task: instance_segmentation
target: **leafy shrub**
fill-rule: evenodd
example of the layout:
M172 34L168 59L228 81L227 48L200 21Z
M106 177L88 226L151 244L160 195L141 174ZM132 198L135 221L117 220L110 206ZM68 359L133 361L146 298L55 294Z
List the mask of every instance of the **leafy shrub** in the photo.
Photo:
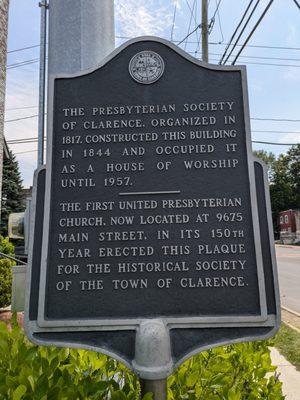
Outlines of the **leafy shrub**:
M140 394L138 379L126 367L109 357L98 353L81 350L60 349L53 347L38 347L29 343L21 330L14 321L10 332L4 323L0 323L0 400L85 400L108 399L115 400L138 399ZM223 347L201 353L185 362L168 380L168 399L243 400L257 400L261 399L276 400L284 400L281 391L281 384L274 374L275 368L271 366L269 351L266 342L252 343ZM153 397L148 393L143 400L149 400Z
M268 346L270 342L264 341L259 342L251 342L232 345L213 349L202 353L191 358L187 361L169 378L168 383L169 387L168 394L168 399L173 400L181 399L230 400L284 400L281 389L282 385L276 374L276 367L272 367Z
M11 300L12 271L11 268L15 263L8 259L4 258L0 258L0 308L6 307L10 304ZM13 255L14 251L14 246L9 242L8 238L4 238L0 235L0 252L9 255Z

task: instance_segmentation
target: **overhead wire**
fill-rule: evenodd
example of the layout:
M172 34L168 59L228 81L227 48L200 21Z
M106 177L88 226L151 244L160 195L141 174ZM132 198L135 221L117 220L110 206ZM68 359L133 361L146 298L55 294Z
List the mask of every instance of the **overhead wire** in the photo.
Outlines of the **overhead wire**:
M271 121L288 122L300 122L300 119L287 119L271 118L266 118L254 117L250 119L253 119L251 120L267 121Z
M22 106L24 107L9 108L8 108L4 111L11 111L20 110L27 109L38 108L38 106Z
M223 0L218 0L218 2L214 13L212 18L210 19L214 19L219 9L220 5L222 1Z
M296 61L300 62L300 58L291 58L273 57L258 56L248 55L250 56L245 55L241 55L240 58L247 58L256 59L273 60L292 61ZM216 53L210 53L210 55L217 56L221 55L222 54ZM234 58L234 55L233 56Z
M244 65L254 65L267 66L284 67L292 67L299 68L300 66L300 65L290 64L286 64L268 63L263 63L257 62L245 61L241 64ZM210 59L210 61L217 62L218 62L218 59Z
M300 50L300 47L293 47L281 46L261 45L248 45L245 47L265 48L271 49L288 50ZM134 37L124 36L116 36L116 38L127 40L134 39ZM209 44L214 45L220 45L227 46L228 44L229 43L213 42L209 42ZM18 49L10 51L11 52L20 51L27 48L21 48L23 49ZM189 41L186 43L191 44L195 44L198 42L193 41ZM41 45L37 44L39 45L36 45L28 47L29 48L38 47ZM177 40L173 40L174 44L175 43L179 42ZM239 46L243 46L241 45L236 45Z
M38 137L29 137L31 138L27 138L13 139L7 140L7 144L13 144L11 145L20 144L33 143L38 141ZM289 134L300 134L300 131L290 132L292 131L276 130L252 130L251 128L251 132L254 133L270 133Z
M190 31L191 25L194 14L194 10L196 2L196 0L193 0L193 5L191 10L188 0L186 0L186 4L187 3L190 10L190 17L187 33L187 35ZM184 46L184 50L186 50L187 43L185 41ZM194 31L197 32L197 31L198 30Z
M194 54L196 55L197 53L200 49L201 35L199 31L197 29L196 33L197 41L197 45L196 45ZM196 1L196 7L195 14L198 15L198 1ZM195 23L195 27L198 23L197 20L194 16ZM209 4L210 0L208 3L208 8L209 6Z
M296 5L300 11L300 5L297 0L293 0Z
M298 143L282 143L274 142L258 141L252 141L252 143L263 144L273 145L288 146L292 146L300 144Z
M34 45L21 48L12 50L8 50L7 53L9 54L22 51L35 48L40 47L40 44L36 44L38 45Z
M257 133L273 133L290 134L300 134L300 131L294 131L294 132L282 130L251 130L252 132Z
M241 48L234 59L231 63L231 65L234 65L237 60L239 56L242 52L256 30L265 16L268 11L274 0L270 0L260 17L256 23L248 36L245 41Z
M260 141L253 140L250 142L257 144L277 145L280 146L292 146L299 145L299 143L280 143L276 142ZM19 155L29 153L37 152L39 150L37 149L33 149L35 150L31 150L19 152L14 153L15 155Z
M260 0L257 0L250 14L240 32L231 49L225 60L223 60L223 64L225 65L231 55L236 47L245 30L249 23L254 13L260 2Z
M224 38L222 26L221 21L220 12L218 9L217 14L218 20L220 32L221 34L221 40L222 38L221 43L225 42L224 41ZM217 0L216 1L217 3Z
M216 0L216 8L214 13L210 20L209 24L208 25L208 34L211 34L212 31L215 23L215 17L219 9L219 7L221 3L222 0L217 0ZM218 1L218 4L217 2Z
M254 117L249 118L252 120L265 121L287 122L300 122L300 119L294 119L276 118L270 118ZM5 123L10 122L14 122L19 121L25 119L35 118L39 115L36 114L35 115L27 116L14 119L10 120L6 120ZM37 108L37 106L30 106L28 107L21 107L5 110L7 111L12 110L16 110L30 108Z
M37 118L38 116L38 114L34 114L36 115L32 115L18 118L7 120L4 121L4 123L9 123L18 121L28 119Z
M225 57L228 50L238 30L243 22L243 21L247 14L251 6L254 1L255 0L250 0L250 1L246 9L243 14L241 19L238 24L231 37L229 40L229 43L227 44L223 54L219 62L220 65Z
M11 64L9 64L7 65L7 69L11 69L21 67L19 66L24 66L39 62L39 58L34 58L36 59L24 60L24 61Z
M14 155L18 155L22 154L29 153L37 152L39 150L37 149L33 150L25 151L14 153Z
M200 24L196 26L196 28L187 35L180 41L177 43L177 47L178 46L181 44L196 31L196 30L201 28L201 24Z
M300 51L300 47L282 46L262 45L253 45L249 44L244 47L259 48L267 49L284 50L291 50ZM230 43L220 43L222 42L209 41L208 43L211 45L216 45L226 46ZM134 37L124 36L116 36L116 38L127 40L134 39ZM187 41L188 44L197 44L197 41ZM172 42L176 44L179 41L173 39ZM241 47L243 45L237 44L237 47ZM29 46L32 47L38 47L41 45L37 45L35 46ZM19 49L17 50L12 50L14 51L18 51L23 49ZM24 60L27 61L29 60Z

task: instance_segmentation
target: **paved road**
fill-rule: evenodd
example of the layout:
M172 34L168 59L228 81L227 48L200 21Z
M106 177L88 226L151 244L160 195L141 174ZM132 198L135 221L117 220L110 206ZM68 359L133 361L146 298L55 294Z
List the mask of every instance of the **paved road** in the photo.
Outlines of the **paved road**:
M279 277L279 281L281 300L281 304L286 307L300 314L300 247L292 246L284 246L276 245L276 254L278 269Z

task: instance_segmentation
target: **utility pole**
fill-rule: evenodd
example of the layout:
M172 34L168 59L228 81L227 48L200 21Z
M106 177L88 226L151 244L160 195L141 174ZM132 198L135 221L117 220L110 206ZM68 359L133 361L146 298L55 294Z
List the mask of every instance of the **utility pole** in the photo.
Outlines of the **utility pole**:
M208 62L208 4L207 0L202 0L202 20L201 24L202 40L202 61L207 62Z
M46 57L47 49L46 51L47 28L47 18L48 0L42 0L39 4L41 9L40 32L40 57L39 80L39 106L38 129L38 167L44 164L44 147L45 125L45 95L46 73Z
M8 20L9 0L0 0L0 214L1 216L2 184L3 165L4 145L4 125L5 103L6 77L7 44Z

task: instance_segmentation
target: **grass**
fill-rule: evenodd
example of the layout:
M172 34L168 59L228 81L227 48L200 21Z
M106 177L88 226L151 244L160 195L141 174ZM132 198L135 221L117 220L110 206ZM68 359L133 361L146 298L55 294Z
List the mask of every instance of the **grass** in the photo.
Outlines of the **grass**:
M282 323L280 329L274 339L275 346L286 359L295 366L298 371L300 371L300 333L289 327L286 324Z

